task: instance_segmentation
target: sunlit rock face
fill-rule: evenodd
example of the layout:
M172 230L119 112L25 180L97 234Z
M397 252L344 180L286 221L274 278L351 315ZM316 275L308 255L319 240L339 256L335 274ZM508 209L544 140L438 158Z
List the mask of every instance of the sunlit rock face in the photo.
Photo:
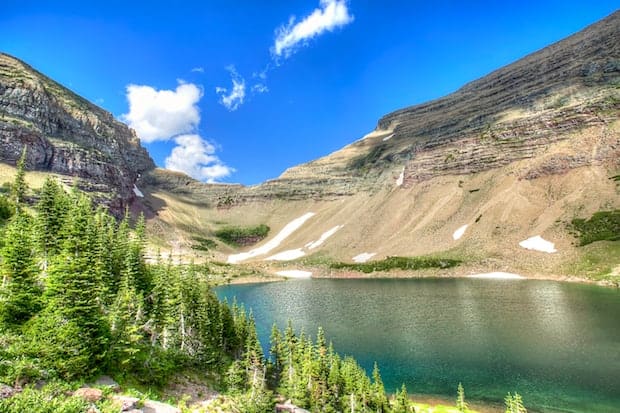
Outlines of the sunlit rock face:
M135 197L134 185L141 173L153 169L155 165L133 131L121 122L116 121L110 113L96 106L38 72L26 64L8 55L0 53L0 162L15 164L25 145L27 149L26 168L52 172L67 176L67 182L79 177L78 184L81 188L94 194L97 199L120 211Z

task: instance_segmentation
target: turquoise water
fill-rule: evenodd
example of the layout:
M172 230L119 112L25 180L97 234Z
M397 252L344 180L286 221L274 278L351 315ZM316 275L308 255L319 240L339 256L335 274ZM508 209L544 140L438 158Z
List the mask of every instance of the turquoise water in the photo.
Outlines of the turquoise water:
M584 285L532 280L428 279L389 280L385 279L365 280L313 279L261 284L225 286L215 290L221 298L236 299L254 312L259 336L264 347L268 347L270 329L274 322L282 328L290 318L296 328L314 334L320 324L339 353L353 356L370 372L375 360L379 364L386 387L392 392L404 382L411 393L455 396L458 382L463 382L468 400L501 401L508 391L521 393L528 407L540 412L620 412L620 290Z

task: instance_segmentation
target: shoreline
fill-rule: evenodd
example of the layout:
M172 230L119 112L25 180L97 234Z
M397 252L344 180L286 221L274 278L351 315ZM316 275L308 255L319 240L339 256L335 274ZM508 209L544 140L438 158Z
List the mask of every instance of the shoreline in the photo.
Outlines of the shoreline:
M610 281L600 281L574 276L562 276L542 274L536 274L510 273L506 271L490 270L461 272L451 271L423 271L417 272L397 270L391 271L366 273L348 270L336 270L319 267L299 266L302 270L311 272L312 276L307 278L289 277L275 274L276 269L270 269L273 273L265 271L264 275L256 275L235 277L220 285L233 284L247 284L271 282L280 282L292 279L398 279L453 278L462 278L513 281L535 280L587 284L610 288L620 288ZM489 276L494 273L503 274L512 274L520 277L496 276Z

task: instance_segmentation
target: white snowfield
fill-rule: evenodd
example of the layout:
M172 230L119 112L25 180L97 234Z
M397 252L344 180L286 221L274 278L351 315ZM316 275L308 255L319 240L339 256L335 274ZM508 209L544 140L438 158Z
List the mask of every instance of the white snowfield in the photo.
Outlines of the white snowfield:
M303 257L307 254L301 248L297 248L299 249L288 250L278 253L267 258L265 258L265 261L271 260L280 261L288 261Z
M306 244L306 248L311 249L313 249L319 246L340 229L344 226L342 225L338 225L334 227L323 233L320 238L316 241Z
M490 273L485 273L475 274L467 276L467 278L492 279L524 279L526 278L518 274L502 272L492 272Z
M553 253L557 252L554 243L543 239L541 236L534 236L518 243L520 246L526 249L532 250L549 253Z
M467 224L458 228L453 234L453 239L456 240L460 239L464 234L466 230L468 227L468 225Z
M352 258L354 262L359 263L364 263L366 262L375 255L377 254L375 253L370 253L364 252Z
M312 212L308 212L302 216L293 220L289 223L273 238L261 246L250 251L231 255L228 257L227 262L234 264L257 256L264 255L276 248L288 237L305 223L310 218L316 214Z
M396 181L396 186L398 187L402 186L402 185L404 181L404 175L405 169L404 166L399 176Z
M144 194L139 190L135 184L133 186L133 191L136 196L139 197L143 198L144 196Z
M285 271L280 271L276 272L276 274L284 277L291 278L309 278L312 276L312 272L297 270L283 270Z
M387 141L392 138L394 134L392 134L388 135L389 136L383 138L382 141Z

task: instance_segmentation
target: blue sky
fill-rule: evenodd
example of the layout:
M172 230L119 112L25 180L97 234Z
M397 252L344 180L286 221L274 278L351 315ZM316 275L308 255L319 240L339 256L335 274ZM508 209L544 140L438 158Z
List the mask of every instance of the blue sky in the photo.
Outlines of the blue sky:
M355 141L373 129L378 119L391 111L442 96L487 73L573 33L617 10L617 1L437 1L433 2L360 0L240 1L222 0L194 2L47 1L3 0L0 12L0 51L12 54L135 127L157 165L186 171L198 179L255 184L276 177L289 167L318 158Z

